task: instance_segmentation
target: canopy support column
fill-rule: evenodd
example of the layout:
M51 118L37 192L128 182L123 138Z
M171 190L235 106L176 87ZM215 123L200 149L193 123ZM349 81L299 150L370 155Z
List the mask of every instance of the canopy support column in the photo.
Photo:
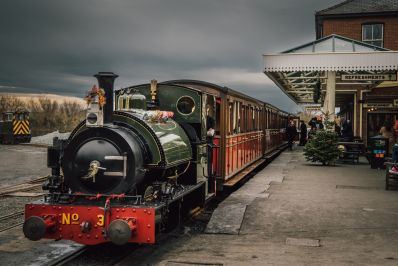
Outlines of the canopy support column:
M335 113L336 87L336 72L334 71L327 71L326 91L327 107L326 111L329 116L329 121L334 121L335 117Z

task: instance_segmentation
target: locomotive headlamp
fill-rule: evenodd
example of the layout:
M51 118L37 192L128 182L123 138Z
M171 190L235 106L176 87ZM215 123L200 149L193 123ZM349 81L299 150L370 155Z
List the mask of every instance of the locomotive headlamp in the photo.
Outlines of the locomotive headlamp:
M87 122L91 124L95 124L97 121L97 115L94 113L89 113L87 116Z
M103 121L103 110L97 101L91 102L87 110L86 117L86 126L89 127L102 127L104 122Z

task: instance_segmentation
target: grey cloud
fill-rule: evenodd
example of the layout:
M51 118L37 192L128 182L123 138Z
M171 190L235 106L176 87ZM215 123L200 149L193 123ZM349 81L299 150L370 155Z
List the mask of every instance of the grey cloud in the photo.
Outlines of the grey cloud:
M262 53L279 52L314 39L314 11L322 9L334 4L340 0L267 1L263 0L133 0L86 0L82 1L74 0L63 1L45 0L26 1L20 0L3 0L0 19L0 91L6 90L4 86L17 87L8 90L32 92L47 92L81 96L95 81L91 75L99 71L114 71L120 75L116 85L120 87L143 82L156 78L160 80L185 78L219 82L251 95L273 103L279 107L289 109L292 105L290 100L264 76L264 84L247 80L239 81L233 74L240 69L244 77L248 73L262 73ZM215 76L214 73L220 73L221 77Z

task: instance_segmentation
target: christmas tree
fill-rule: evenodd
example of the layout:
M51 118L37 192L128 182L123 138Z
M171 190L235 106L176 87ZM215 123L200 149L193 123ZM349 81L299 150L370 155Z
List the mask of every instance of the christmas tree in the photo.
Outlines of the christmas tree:
M313 136L307 143L304 148L304 155L308 161L316 162L320 162L324 165L328 165L333 164L338 158L341 151L338 148L338 139L337 135L334 131L334 122L327 121L325 124L325 130L317 130Z

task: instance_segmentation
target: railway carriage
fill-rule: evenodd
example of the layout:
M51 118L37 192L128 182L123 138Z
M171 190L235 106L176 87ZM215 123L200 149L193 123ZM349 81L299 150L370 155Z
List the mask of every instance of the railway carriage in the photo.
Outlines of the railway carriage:
M128 242L145 243L155 243L157 234L179 223L182 217L200 208L220 191L237 184L252 170L262 162L282 149L285 145L282 129L286 126L288 114L270 105L226 87L200 81L178 80L132 86L113 91L113 83L117 75L106 72L96 75L99 85L92 90L86 99L89 103L86 118L71 134L68 140L54 140L54 145L48 148L48 166L53 170L43 188L49 191L43 200L25 205L24 235L33 241L43 238L68 239L84 244L92 245L108 242L123 244Z

